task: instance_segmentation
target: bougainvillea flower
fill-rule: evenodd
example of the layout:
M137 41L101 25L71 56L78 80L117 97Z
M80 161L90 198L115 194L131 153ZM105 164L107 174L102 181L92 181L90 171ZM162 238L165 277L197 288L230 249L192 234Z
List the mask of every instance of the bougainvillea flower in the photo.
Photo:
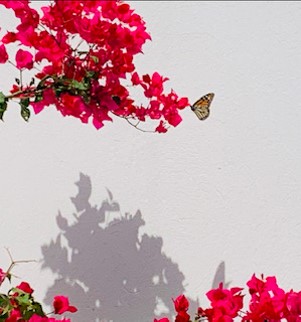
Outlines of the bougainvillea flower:
M67 297L58 295L54 297L53 305L55 313L58 314L62 314L67 311L72 312L72 313L77 311L77 308L69 305L69 300Z
M91 122L96 129L102 128L105 121L112 121L114 116L125 118L133 125L130 120L144 122L150 119L157 120L154 132L165 133L170 125L177 126L182 119L178 111L190 105L188 99L179 97L174 91L166 92L164 84L168 79L158 72L142 75L137 71L134 62L135 55L142 52L142 46L151 38L145 27L145 23L141 17L131 9L130 5L118 0L106 1L65 1L61 0L51 1L49 5L41 8L41 17L38 12L30 7L30 2L26 0L18 1L6 1L0 0L0 4L13 11L20 22L15 29L6 33L2 38L0 46L0 63L6 63L9 59L5 46L16 41L22 46L15 54L16 67L22 71L34 68L40 70L34 76L33 83L21 85L9 98L20 98L20 105L24 104L24 99L29 97L29 106L33 108L36 114L42 111L45 106L53 105L65 116L73 116L85 123ZM139 89L144 95L143 104L135 101L131 96ZM17 79L15 85L19 86L21 81ZM74 44L74 39L78 39L78 44ZM118 97L118 105L114 98Z
M2 64L7 62L8 58L8 55L5 47L2 43L0 46L0 63L2 63Z
M167 131L167 127L166 129L164 121L160 121L160 124L156 127L155 131L159 133L166 133Z
M4 272L0 267L0 286L2 284L5 279L7 275L6 276L6 272Z
M71 320L70 319L66 319L58 320L54 318L44 317L42 317L36 314L34 314L29 320L29 322L71 322Z
M176 312L187 311L189 307L189 302L185 296L186 295L179 295L174 301L173 299L174 305Z
M15 309L15 308L10 312L9 317L4 321L7 322L16 322L20 321L22 317L21 313L19 309Z
M175 322L189 322L190 320L190 316L187 312L183 311L182 311L178 312L178 313L176 317Z
M30 52L19 49L16 54L16 65L18 69L22 69L24 68L28 69L32 69L33 65L33 56Z
M206 293L207 298L210 300L211 307L206 309L198 308L198 315L201 317L206 317L209 322L213 322L217 321L222 322L228 322L233 321L234 318L238 316L238 312L240 311L243 306L243 295L241 294L242 288L232 288L228 290L223 288L223 283L221 283L217 289L213 289Z
M17 286L15 287L29 294L32 294L34 291L27 282L22 282Z

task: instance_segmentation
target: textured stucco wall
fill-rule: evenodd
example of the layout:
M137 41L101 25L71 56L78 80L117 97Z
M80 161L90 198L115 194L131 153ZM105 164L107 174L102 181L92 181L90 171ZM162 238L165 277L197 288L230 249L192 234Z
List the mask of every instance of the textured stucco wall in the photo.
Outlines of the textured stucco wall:
M106 321L149 322L155 314L172 308L171 298L183 291L194 301L206 302L204 294L212 286L215 273L223 280L223 269L218 269L221 262L225 262L225 281L240 287L254 272L277 276L281 287L301 289L301 238L300 234L301 186L301 2L177 2L131 1L132 5L145 19L153 40L144 46L144 55L137 57L137 66L141 72L158 71L170 78L169 86L192 101L212 90L216 94L210 119L201 123L189 109L182 112L183 122L165 135L155 135L138 132L119 119L98 131L74 119L64 118L51 108L32 118L28 125L20 119L17 105L12 105L0 127L1 139L1 162L0 201L1 209L0 266L5 267L10 263L4 248L9 247L15 259L44 259L44 270L39 263L18 265L14 273L32 284L38 300L49 302L52 293L66 293L81 311L74 322ZM10 80L17 76L12 69L1 66L0 88L7 91ZM8 12L0 7L1 25L12 26L14 21Z

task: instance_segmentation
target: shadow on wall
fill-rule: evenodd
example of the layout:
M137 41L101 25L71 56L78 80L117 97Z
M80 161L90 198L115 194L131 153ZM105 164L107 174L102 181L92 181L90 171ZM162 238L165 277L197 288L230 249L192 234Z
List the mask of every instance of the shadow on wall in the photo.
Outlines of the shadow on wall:
M213 279L212 285L212 289L220 288L219 287L220 283L224 284L223 285L223 288L228 288L231 282L226 282L225 273L225 262L223 261L221 261L218 267L217 267L215 275Z
M108 199L103 201L100 206L92 206L89 201L92 189L90 177L80 174L80 180L75 184L79 187L77 196L71 199L76 209L75 220L71 225L60 213L56 217L58 226L61 231L55 240L42 247L42 251L44 259L42 267L49 269L58 276L54 283L49 289L46 296L45 302L49 304L57 293L67 295L73 305L78 307L78 312L69 316L75 322L103 322L108 321L121 322L152 322L155 315L171 316L174 312L172 299L184 292L183 282L185 277L179 270L178 266L162 252L162 238L150 236L145 234L139 238L139 228L145 224L140 211L133 215L120 215L118 202L114 201L112 193L108 191ZM192 307L196 307L197 303L190 300Z

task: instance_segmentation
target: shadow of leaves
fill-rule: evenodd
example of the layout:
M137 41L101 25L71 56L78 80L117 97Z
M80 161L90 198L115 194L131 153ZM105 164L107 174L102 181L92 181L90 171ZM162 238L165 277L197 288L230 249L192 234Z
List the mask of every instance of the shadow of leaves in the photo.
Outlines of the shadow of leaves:
M78 312L69 317L75 322L106 322L110 321L137 322L146 322L153 321L154 316L171 316L174 311L172 299L184 292L183 282L185 277L180 271L178 265L165 255L162 251L163 241L161 237L156 237L145 234L139 237L139 230L145 223L139 210L133 215L120 213L119 203L113 199L113 195L108 189L108 198L102 201L100 206L90 204L92 189L90 177L80 173L80 179L76 184L79 192L71 200L76 210L74 214L74 222L70 223L60 212L56 218L60 232L56 238L46 245L42 246L43 260L42 268L51 270L57 276L53 284L47 291L45 302L50 304L54 295L58 294L67 294L72 304L78 307Z

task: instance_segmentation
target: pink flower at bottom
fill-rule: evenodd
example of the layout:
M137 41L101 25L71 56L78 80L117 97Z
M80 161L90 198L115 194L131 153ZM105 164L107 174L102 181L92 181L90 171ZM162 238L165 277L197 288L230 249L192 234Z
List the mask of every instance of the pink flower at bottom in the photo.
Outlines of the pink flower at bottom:
M38 315L34 314L29 320L29 322L47 322L50 320L46 317L42 317Z
M286 294L286 306L287 310L285 318L290 322L295 321L300 321L301 309L301 292L295 292L292 290Z
M69 301L67 297L63 296L56 296L54 297L53 306L56 314L62 314L67 311L71 312L73 313L77 311L77 308L69 305Z
M180 295L174 300L173 300L176 312L178 312L178 313L182 311L186 312L187 311L189 307L189 303L187 299L184 295Z
M20 321L20 318L22 318L20 311L18 309L14 309L10 312L10 316L4 321L9 322L15 322Z
M189 322L190 320L190 315L185 311L180 311L177 315L175 321L176 322Z
M71 322L71 320L69 319L58 320L54 318L42 317L38 315L34 314L29 320L29 322Z

